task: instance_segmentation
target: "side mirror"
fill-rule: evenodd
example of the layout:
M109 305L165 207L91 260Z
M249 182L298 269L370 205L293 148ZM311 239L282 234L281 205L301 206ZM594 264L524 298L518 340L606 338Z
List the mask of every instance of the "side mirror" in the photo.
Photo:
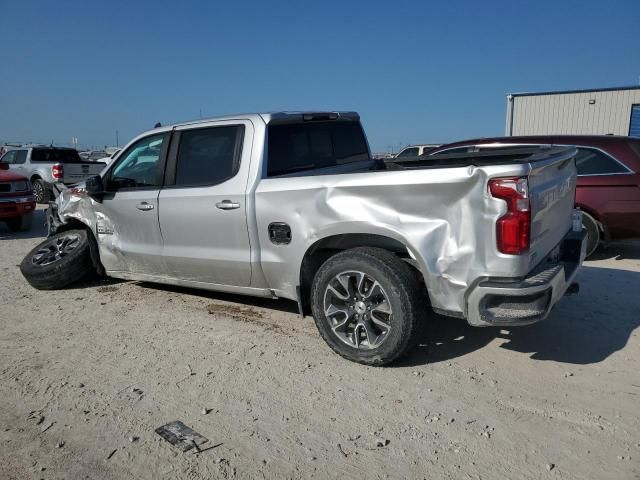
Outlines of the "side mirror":
M89 196L96 197L100 197L105 191L101 175L96 175L90 177L85 180L85 188Z
M9 164L2 162L0 162L0 170L9 170Z

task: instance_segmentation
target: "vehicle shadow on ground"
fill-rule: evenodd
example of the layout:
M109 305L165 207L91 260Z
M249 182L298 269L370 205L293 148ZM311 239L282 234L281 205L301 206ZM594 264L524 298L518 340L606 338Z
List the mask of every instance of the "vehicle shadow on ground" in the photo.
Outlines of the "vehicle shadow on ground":
M599 248L588 260L608 260L606 259L622 260L627 259L636 260L640 260L640 240L625 240L613 242L607 246Z
M441 317L432 319L418 345L398 366L410 366L447 361L469 354L496 340L501 341L500 348L529 355L530 359L543 360L582 365L601 362L614 353L624 348L633 332L640 326L640 299L636 290L640 282L640 272L584 266L577 279L581 284L580 295L564 298L545 321L529 326L499 328L495 327L479 328L471 327L463 320Z
M65 290L80 290L92 288L98 288L111 287L119 284L128 282L128 280L119 279L111 277L92 275L90 274L88 278L86 278L79 282L74 283L70 286L66 287ZM112 289L106 290L108 291Z
M9 229L5 222L0 221L0 240L19 239L32 239L47 236L47 228L46 209L39 209L34 211L32 225L28 231L20 232L14 232Z
M285 299L276 299L241 295L222 292L217 292L170 285L155 284L146 282L137 282L140 287L182 294L195 296L212 300L223 301L238 304L238 306L266 308L272 310L295 314L299 314L297 303L293 301Z

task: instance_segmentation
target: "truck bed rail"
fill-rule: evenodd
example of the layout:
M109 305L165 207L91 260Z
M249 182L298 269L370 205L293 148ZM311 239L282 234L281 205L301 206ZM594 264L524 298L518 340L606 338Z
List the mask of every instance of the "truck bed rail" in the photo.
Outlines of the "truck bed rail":
M482 166L521 163L531 163L545 160L552 156L576 149L564 146L543 145L537 146L482 147L481 151L457 153L442 153L424 156L396 158L384 160L387 170L402 169L416 169L449 167Z

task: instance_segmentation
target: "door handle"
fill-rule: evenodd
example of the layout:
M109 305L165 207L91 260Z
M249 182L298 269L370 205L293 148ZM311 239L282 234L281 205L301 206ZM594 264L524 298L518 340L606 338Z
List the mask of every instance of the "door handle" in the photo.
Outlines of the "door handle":
M138 209L142 211L147 211L152 210L154 209L154 205L146 202L141 202L135 207Z
M218 209L226 210L230 210L240 208L240 204L229 200L224 200L215 204Z

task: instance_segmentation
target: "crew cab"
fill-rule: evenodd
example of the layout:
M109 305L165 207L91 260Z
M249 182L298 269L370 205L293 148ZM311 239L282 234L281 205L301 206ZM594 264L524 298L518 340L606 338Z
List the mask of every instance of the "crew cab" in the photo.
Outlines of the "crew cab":
M13 231L25 231L30 229L32 224L33 213L35 209L35 201L29 180L25 177L9 171L8 166L0 162L0 222L4 222Z
M70 148L47 146L30 146L28 147L19 147L8 151L0 158L0 162L8 165L10 170L20 175L26 176L32 182L35 199L39 203L47 204L50 200L53 184L59 182L68 185L79 182L99 173L104 169L107 163L82 160L75 149Z
M579 213L573 209L576 177L575 148L540 146L452 156L424 167L398 161L391 166L371 159L369 147L356 112L281 113L229 116L157 128L135 138L102 173L60 193L48 210L50 237L26 256L20 270L32 286L43 289L61 288L96 270L112 277L297 301L301 315L311 312L321 335L333 350L352 361L381 366L403 355L417 338L416 332L432 311L466 320L473 326L523 325L544 319L566 291L573 291L574 278L585 253Z

